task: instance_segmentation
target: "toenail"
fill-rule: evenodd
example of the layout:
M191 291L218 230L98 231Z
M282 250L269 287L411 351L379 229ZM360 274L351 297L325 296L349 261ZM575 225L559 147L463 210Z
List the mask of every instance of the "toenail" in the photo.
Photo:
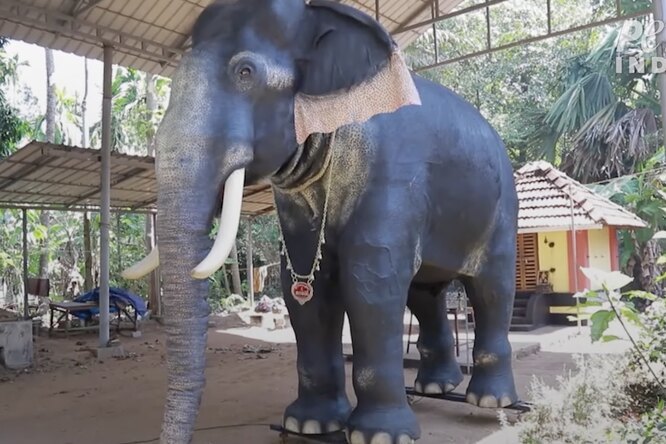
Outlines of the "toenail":
M303 426L302 433L305 434L321 434L321 426L319 422L314 420L306 420Z

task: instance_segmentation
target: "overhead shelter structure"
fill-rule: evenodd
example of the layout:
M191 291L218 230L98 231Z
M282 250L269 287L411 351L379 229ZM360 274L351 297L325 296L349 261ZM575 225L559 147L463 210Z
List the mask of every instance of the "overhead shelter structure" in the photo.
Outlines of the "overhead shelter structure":
M101 151L42 142L33 141L0 161L0 208L20 209L23 213L23 262L24 283L28 283L27 264L27 236L26 211L30 209L37 210L80 211L100 211L101 193ZM131 155L112 152L110 162L110 212L156 214L157 188L154 157ZM245 187L241 214L248 218L273 211L273 197L268 185L254 185ZM24 313L27 317L28 303L28 291L24 291Z
M112 182L110 140L111 131L112 65L116 64L168 77L172 75L182 56L190 48L192 27L197 17L212 0L0 0L0 36L104 61L102 116L102 145L99 155L99 191L88 199L98 198L101 216L100 257L100 347L107 347L109 339L109 234ZM423 21L450 11L463 0L346 0L342 1L375 16L395 37L403 48L416 38L427 28L427 24L419 25ZM36 206L39 198L32 196Z
M101 150L96 150L42 142L32 141L0 161L0 208L72 211L100 211L101 191ZM157 188L154 157L124 154L112 151L110 162L110 210L116 212L155 214L156 210ZM274 211L272 194L268 185L245 186L241 215L252 217Z

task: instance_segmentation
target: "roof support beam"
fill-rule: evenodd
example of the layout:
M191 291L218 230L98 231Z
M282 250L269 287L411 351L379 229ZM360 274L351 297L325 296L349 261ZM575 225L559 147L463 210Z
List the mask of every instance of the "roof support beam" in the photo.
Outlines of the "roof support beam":
M118 185L123 182L133 178L137 175L145 171L143 168L135 168L117 177L111 181L111 187L114 187ZM80 196L68 203L67 202L67 206L78 204L95 195L100 191L96 189Z
M440 11L435 11L435 16L430 19L411 25L409 24L413 18L406 20L405 25L395 31L394 34L398 34L440 22L451 18L463 15L473 12L477 10L485 9L505 2L509 0L488 0L486 2L472 6L450 13L444 15L440 15ZM413 17L416 17L426 9L424 7L419 14L414 14Z
M154 196L149 199L142 201L131 207L131 210L139 209L152 204L156 203L158 197Z
M29 203L22 204L13 202L6 202L0 201L0 209L37 210L45 210L71 212L99 212L99 206L83 206L68 208L61 205L53 204ZM133 214L155 214L156 210L152 209L134 210L128 205L124 207L116 206L111 208L112 213Z
M395 35L408 31L409 24L414 20L423 14L427 9L432 7L433 0L428 0L424 5L415 11L395 29L396 30L391 33ZM437 11L436 14L439 15L439 11ZM419 23L417 27L422 26Z
M520 46L538 42L552 38L570 34L581 31L643 16L650 14L652 10L645 10L617 16L561 30L547 32L542 35L523 39L499 46L491 46L485 49L440 61L422 66L412 67L412 71L420 72L454 63ZM428 20L422 23L437 23L458 15L462 12L462 10L449 15L442 16L438 19ZM492 0L487 3L500 3L507 0ZM486 7L486 2L480 5L480 7ZM421 24L407 27L410 29Z
M0 191L26 177L49 163L53 160L51 157L46 156L38 162L34 164L30 164L25 166L15 175L11 178L0 182Z
M85 0L78 0L75 5L71 12L71 17L76 17L91 9L95 7L104 0L90 0L86 2Z

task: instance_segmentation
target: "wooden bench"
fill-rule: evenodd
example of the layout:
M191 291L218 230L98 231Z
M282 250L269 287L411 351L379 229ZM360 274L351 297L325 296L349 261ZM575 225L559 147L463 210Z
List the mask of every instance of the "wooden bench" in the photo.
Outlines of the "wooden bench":
M49 304L50 313L49 328L49 336L51 336L54 331L64 331L66 336L69 335L69 331L81 331L94 329L98 328L95 326L88 326L84 320L84 326L71 328L71 315L76 312L85 311L98 306L93 303L65 302L61 302L55 303L53 302ZM65 325L64 328L55 327L64 320Z

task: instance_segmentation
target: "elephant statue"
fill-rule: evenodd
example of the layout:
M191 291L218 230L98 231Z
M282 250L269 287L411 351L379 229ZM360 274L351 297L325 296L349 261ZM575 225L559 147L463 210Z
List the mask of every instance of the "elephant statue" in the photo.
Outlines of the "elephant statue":
M345 430L351 443L391 444L412 442L420 438L420 426L408 403L404 385L403 358L404 311L407 306L419 320L420 367L414 384L417 393L450 393L464 379L454 355L453 339L442 298L434 297L454 279L462 282L476 314L473 371L466 393L467 402L485 408L503 407L517 402L508 337L514 294L518 203L511 163L499 135L473 106L448 89L410 72L395 41L377 21L353 7L326 0L217 0L200 14L193 29L192 44L173 76L170 103L156 135L157 215L157 247L144 259L123 272L124 277L137 280L159 266L163 281L163 303L166 329L168 386L160 442L190 444L204 386L205 348L207 337L207 280L227 259L237 234L244 184L271 183L281 232L283 292L297 342L298 397L284 411L283 427L307 435ZM341 339L345 313L348 317L353 343L353 385L358 403L353 409L345 393L345 370ZM219 213L220 229L214 241L209 238L212 221Z

